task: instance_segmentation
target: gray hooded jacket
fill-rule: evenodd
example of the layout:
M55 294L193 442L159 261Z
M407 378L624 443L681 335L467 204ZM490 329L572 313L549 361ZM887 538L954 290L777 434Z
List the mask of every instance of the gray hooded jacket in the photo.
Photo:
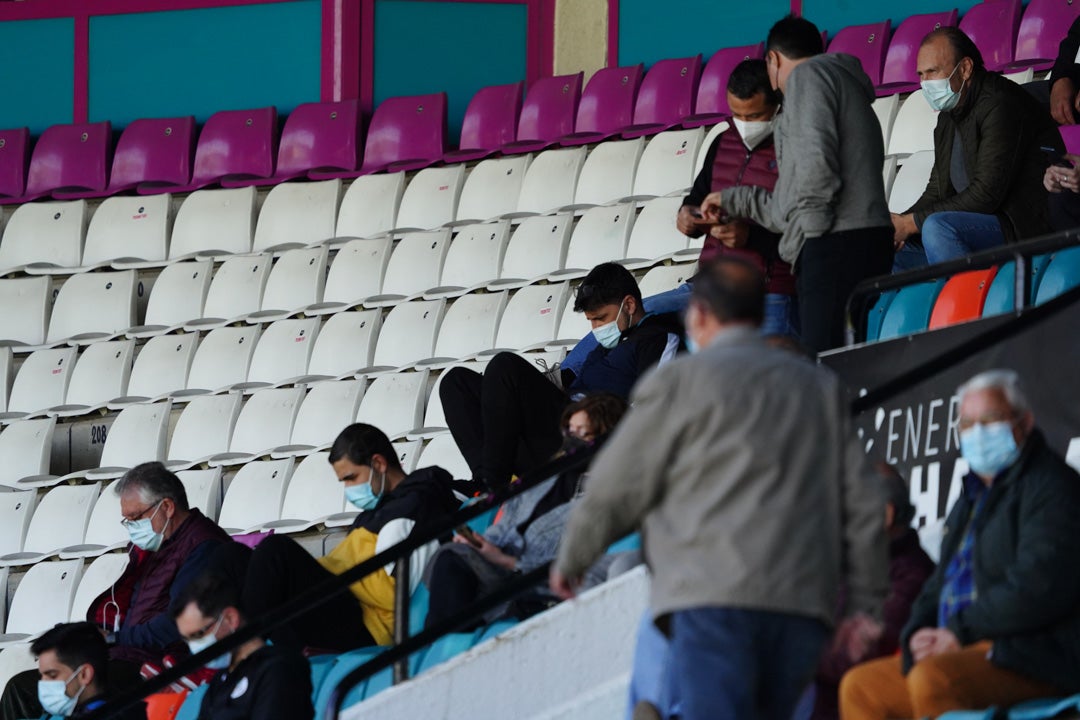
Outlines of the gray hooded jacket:
M794 266L806 240L836 232L892 226L881 175L884 157L883 138L879 123L871 105L875 97L873 85L855 57L840 53L814 56L791 70L774 134L779 176L772 194L759 187L742 186L725 189L721 197L724 210L733 217L747 217L782 235L778 249L782 259Z

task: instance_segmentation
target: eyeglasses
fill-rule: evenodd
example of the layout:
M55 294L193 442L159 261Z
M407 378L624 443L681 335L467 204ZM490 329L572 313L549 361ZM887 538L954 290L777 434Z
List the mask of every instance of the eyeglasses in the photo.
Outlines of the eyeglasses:
M127 528L142 519L153 509L155 513L165 499L163 499L154 504L149 506L132 518L122 518L120 522L125 528Z
M199 630L185 638L188 640L199 640L208 636L208 634L216 634L218 628L223 620L223 611L218 617L211 620Z

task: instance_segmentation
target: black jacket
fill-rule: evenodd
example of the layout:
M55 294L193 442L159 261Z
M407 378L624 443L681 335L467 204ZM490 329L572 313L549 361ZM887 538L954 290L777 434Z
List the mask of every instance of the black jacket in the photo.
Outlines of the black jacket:
M1029 438L1018 461L995 480L975 525L974 576L977 597L973 603L950 618L948 627L963 645L991 639L993 664L1054 685L1070 694L1080 691L1080 478L1055 451L1048 447L1041 433L1036 430ZM919 628L936 626L939 600L944 574L962 539L973 505L962 492L946 521L939 566L923 587L901 636L905 672L913 665L908 641Z
M210 680L208 689L203 698L198 716L199 720L311 720L314 716L310 667L301 655L276 646L265 646L243 660L231 671L221 671Z
M935 163L923 196L906 212L913 213L920 229L928 214L945 211L959 211L997 215L1008 243L1051 232L1047 216L1047 195L1042 179L1049 161L1039 147L1048 146L1064 151L1064 147L1055 122L1031 95L1019 85L996 74L977 70L969 81L970 87L956 110L940 113L934 133ZM963 147L965 165L970 184L962 193L953 189L950 166L955 134L958 129Z
M639 378L649 369L684 349L682 323L678 313L647 314L638 324L623 331L617 345L609 350L599 345L589 353L577 374L564 373L564 383L570 395L608 392L627 399Z

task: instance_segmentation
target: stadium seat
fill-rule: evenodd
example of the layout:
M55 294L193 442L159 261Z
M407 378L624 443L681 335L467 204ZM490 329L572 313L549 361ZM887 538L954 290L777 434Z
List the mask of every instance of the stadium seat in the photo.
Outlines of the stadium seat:
M383 287L383 279L387 271L393 245L392 237L387 236L382 238L360 238L349 241L338 250L328 272L324 288L323 302L305 308L304 313L309 315L330 314L361 305L366 298L379 295Z
M579 175L573 204L560 209L562 211L577 211L619 200L632 194L634 179L645 145L645 138L640 137L629 140L612 140L599 144L589 153Z
M0 412L6 412L14 377L14 358L13 353L10 347L6 347L0 344Z
M545 347L553 341L561 319L561 315L570 291L569 282L549 285L533 285L522 288L515 293L504 310L493 350L481 355L492 355L500 351L528 351Z
M934 304L928 328L932 330L980 318L986 298L998 268L958 273L949 278L944 285Z
M223 327L212 330L203 337L195 353L188 375L187 385L183 390L177 389L171 393L172 398L179 399L225 391L247 381L249 368L261 334L261 326L245 326Z
M1080 125L1059 126L1059 132L1062 138L1066 151L1070 153L1080 153Z
M20 492L0 492L0 556L22 551L25 538L34 511L37 505L38 495L33 491L22 491ZM4 591L0 596L6 602L6 582L0 584ZM6 581L7 573L6 569L0 572ZM4 626L2 620L0 620L0 631ZM6 617L4 613L0 613L0 618Z
M438 285L446 255L450 244L451 230L447 228L435 231L405 233L398 242L387 264L380 293L364 299L365 307L383 307L397 304L419 296L428 289Z
M560 138L559 143L565 145L576 145L594 143L606 139L633 122L635 103L644 72L642 64L625 67L602 68L591 77L582 94L578 107L574 132Z
M920 151L906 158L898 170L890 193L888 206L892 213L904 213L918 201L925 191L932 172L934 161L934 153L930 151Z
M94 601L103 593L109 590L120 578L126 569L130 559L129 553L116 553L98 557L85 568L72 602L70 617L71 622L85 621L89 610ZM111 519L115 525L119 525L115 516ZM119 506L114 510L119 516ZM124 532L126 544L126 530Z
M302 103L290 112L282 131L277 152L276 169L271 177L240 180L226 179L221 183L226 187L253 185L273 185L305 176L310 172L319 170L353 172L358 166L362 120L358 99L333 102Z
M35 346L45 342L52 298L52 282L49 276L0 279L0 304L5 310L0 316L0 346Z
M448 365L463 359L470 358L481 352L492 348L500 319L508 300L508 292L465 295L459 298L446 310L439 329L433 355L416 363L418 367L436 367Z
M537 214L554 212L559 208L573 204L578 180L587 156L586 147L547 150L535 156L528 169L522 184L516 211L503 216L507 218L519 218Z
M320 331L320 319L316 317L279 320L268 326L259 337L248 371L247 380L233 387L246 392L257 388L295 383L297 379L307 375L309 362Z
M181 186L189 184L191 179L195 141L195 121L193 116L149 119L136 119L125 127L116 145L107 194L113 195L139 188L151 194L159 187L165 192L169 186Z
M275 321L298 314L303 308L323 302L329 248L326 244L311 248L299 248L285 251L274 264L269 274L262 296L260 309L246 317L245 321L252 324Z
M187 470L176 473L184 486L189 502L190 507L199 509L202 513L216 523L218 517L222 500L222 468L218 467L202 470Z
M564 267L573 224L573 216L565 214L527 218L521 223L511 237L506 249L499 275L488 284L488 289L494 291L523 286L536 279Z
M956 26L958 14L957 9L946 12L912 15L906 18L896 29L891 39L882 71L881 82L877 89L877 95L883 95L910 92L919 89L919 81L916 68L918 50L924 37L931 31L944 26Z
M982 315L984 317L1015 311L1015 265L1014 261L1008 261L1000 267L991 285L984 304ZM1040 255L1028 259L1030 279L1030 298L1033 302L1037 296L1042 277L1050 261L1051 255Z
M423 440L414 440L402 439L392 443L403 471L408 475L417 469L423 444Z
M301 405L294 422L289 444L273 448L271 458L278 459L285 457L305 455L329 447L340 430L354 422L364 390L365 382L361 380L348 380L344 381L319 383L311 387Z
M177 212L174 223L170 247L169 260L201 258L220 258L226 256L251 252L256 221L257 193L254 188L201 190L188 195Z
M137 273L133 270L89 273L72 276L65 281L54 301L46 341L51 344L60 343L85 344L114 337L136 323L136 291L139 284Z
M1031 67L1022 70L1010 72L1003 72L1002 76L1020 85L1025 85L1033 81L1034 77L1034 71Z
M70 378L64 400L60 405L49 407L46 413L64 418L82 415L105 408L109 400L127 395L135 347L135 340L117 340L90 345L85 348L70 372Z
M55 562L40 563L29 569L16 590L10 606L6 633L0 636L0 647L9 649L13 646L69 619L75 592L83 574L83 564L81 560L67 560Z
M510 238L511 224L508 220L473 224L462 227L452 241L447 252L438 286L429 289L422 294L424 299L459 296L484 286L488 282L498 277Z
M417 674L421 674L452 658L465 652L473 647L478 639L479 632L460 632L446 635L435 641L428 649L418 667ZM370 696L365 693L365 698Z
M27 172L29 163L31 145L29 129L25 127L0 131L0 205L10 202L19 202L25 193Z
M449 433L444 411L439 391L442 380L446 375L445 371L435 379L430 390L428 402L425 409L422 425L409 431L405 436L407 440L425 440ZM457 364L455 366L462 366L482 372L484 364L471 361Z
M705 134L702 128L685 130L674 130L661 133L650 139L643 153L634 178L632 197L627 199L642 200L672 194L685 195L693 183L696 173L695 161Z
M345 509L344 485L338 479L328 460L329 452L317 452L307 456L295 466L285 494L279 514L281 518L264 523L260 530L272 530L276 533L291 533L309 530L332 516L341 514Z
M891 138L892 131L900 105L900 95L889 95L877 98L872 104L872 107L878 120L882 130L883 142L883 147L888 149Z
M935 281L916 284L901 288L888 306L881 324L879 339L885 340L926 330L935 301L944 284L944 278Z
M890 197L897 173L898 169L898 164L896 156L889 156L884 159L882 173L884 189L886 198Z
M579 72L575 74L540 78L534 82L525 98L518 123L515 141L502 146L500 150L507 154L534 152L547 148L561 137L573 132L576 115L581 96L583 81L583 73Z
M242 467L232 479L222 504L218 524L231 535L256 531L267 523L280 518L285 493L294 469L294 459L287 458L279 460L267 460L248 463Z
M329 704L332 692L346 675L385 650L386 648L375 646L350 651L339 655L337 661L326 675L319 691L314 699L317 720L325 717L325 711ZM342 707L350 707L363 700L365 688L371 680L370 678L353 687L344 697ZM388 684L392 681L384 677L381 682ZM192 715L190 720L195 720L196 716Z
M29 270L35 271L39 274L48 274L59 269L76 268L80 266L90 210L85 200L77 201L30 203L19 206L9 218L0 245L0 272L7 274Z
M1035 295L1035 304L1040 305L1080 285L1080 248L1068 248L1056 251L1052 254L1049 263L1043 273Z
M227 452L215 455L206 460L209 466L233 466L247 463L267 455L271 449L287 444L290 440L294 423L305 393L304 387L262 389L251 395L241 410L234 427Z
M696 265L682 264L678 265L662 265L650 269L639 282L639 289L644 299L657 294L675 289L690 280L696 270Z
M375 379L367 389L360 403L355 421L372 424L379 428L392 440L404 437L407 433L420 425L423 417L427 397L429 372L425 369L417 372L401 373L381 376Z
M694 162L694 178L701 170L707 161L708 150L716 139L731 126L726 120L715 125L708 130L703 141L698 150L697 156Z
M512 157L486 159L477 164L469 173L460 194L455 221L450 225L457 226L480 222L514 212L517 208L521 187L532 157L526 154Z
M446 153L443 159L448 163L464 163L481 159L497 152L499 148L514 141L521 111L524 82L480 88L473 96L465 112L460 133L459 149Z
M259 253L274 252L323 243L334 237L338 211L342 196L342 182L335 179L318 182L281 184L273 188L266 197L259 211L252 250Z
M122 409L108 429L99 462L99 467L72 473L63 477L35 482L24 482L19 485L49 485L84 478L95 481L120 477L129 469L144 462L163 460L165 456L172 404L167 401L162 403L144 404L134 404Z
M397 215L406 185L406 174L402 172L380 175L366 176L355 179L348 188L341 202L335 232L336 245L340 245L352 238L377 237L389 232L397 226Z
M1058 53L1061 41L1065 38L1068 29L1080 14L1080 5L1068 0L1030 0L1020 22L1016 45L1015 60L1008 68L1013 69L1029 67L1040 73L1051 68Z
M591 332L591 323L585 318L584 313L573 312L573 308L576 299L573 293L569 293L567 299L556 335L556 339L545 347L545 350L555 350L572 348L584 337Z
M60 549L83 543L91 512L100 492L100 486L97 482L79 485L63 485L50 489L39 502L27 531L22 552L0 556L0 566L42 565L51 566L58 563L41 563L41 561L58 553ZM15 610L13 602L8 624L10 631ZM66 611L60 621L67 617Z
M188 693L181 708L174 720L197 720L202 700L211 685L207 683L197 687Z
M554 281L582 278L597 264L622 260L626 255L626 248L635 218L635 208L633 202L616 205L595 207L586 211L575 227L568 247L564 267L550 274L547 279Z
M172 192L187 192L218 184L228 179L269 178L274 172L274 163L278 142L277 110L274 106L259 108L216 112L207 119L200 133L196 149L191 183L173 188ZM140 188L139 193L148 192L148 189Z
M120 521L122 515L119 495L114 491L115 481L105 486L96 500L86 530L85 537L79 544L63 548L58 555L62 559L69 559L95 557L127 545L129 541L129 535ZM127 555L114 556L127 560Z
M699 253L697 249L688 250L688 238L676 229L675 219L682 202L682 197L661 197L648 201L642 208L634 222L625 252L626 258L620 262L630 269L639 269L653 266L669 259L689 262L697 260Z
M371 366L382 323L382 312L378 309L360 311L342 312L329 316L319 332L310 355L306 375L292 381L298 383L308 383L350 377L360 370Z
M199 330L217 327L239 320L260 309L264 291L271 268L271 255L247 255L228 258L216 271L207 294L202 318L189 321L184 327L188 330Z
M145 402L186 388L191 367L198 345L199 337L197 333L165 335L152 338L141 348L135 359L128 383L127 396L112 399L107 405L113 411L135 402Z
M472 478L472 472L457 446L452 436L448 433L444 433L433 438L424 449L419 458L419 467L437 466L446 470L456 479L463 479L467 480Z
M88 226L81 264L85 270L111 265L123 269L126 263L135 268L145 263L165 262L168 255L169 238L172 225L172 197L168 193L152 197L111 197L104 200L95 211Z
M921 92L915 92L908 96L898 109L892 128L886 155L909 155L914 153L934 150L933 132L937 122L938 112L932 109Z
M764 43L723 49L715 52L702 70L697 93L694 114L683 119L683 127L698 127L706 125L715 125L730 115L730 109L727 99L727 85L732 70L744 60L762 58L764 53Z
M982 2L974 4L964 15L959 24L959 28L972 40L981 52L987 69L993 72L999 72L1013 62L1022 9L1020 0L995 0L991 2Z
M881 84L882 73L889 44L890 27L891 21L887 19L881 22L846 27L837 32L829 44L827 53L845 53L858 58L864 70L875 86Z
M874 342L880 339L882 323L889 306L897 294L897 290L889 290L882 293L875 302L870 311L867 318L866 339L867 342Z
M147 303L144 324L130 328L124 334L130 338L150 338L178 330L187 322L202 318L212 277L213 260L176 262L163 268L154 282Z
M447 301L443 299L409 302L397 305L388 313L379 332L379 338L375 349L372 366L358 371L356 377L397 370L434 356L435 345L446 310Z
M694 106L702 69L702 58L700 54L691 57L660 60L651 67L639 85L632 124L620 130L621 137L630 138L650 135L670 129L694 114Z
M39 479L49 474L53 435L56 427L56 418L17 421L7 426L0 433L0 486L16 488L19 482L33 478Z
M414 175L403 195L398 209L397 225L392 232L399 233L434 229L453 223L457 216L458 205L465 179L466 168L464 164L435 168L425 168Z
M112 152L111 123L106 121L86 124L53 125L45 129L35 143L28 170L24 202L52 195L59 198L68 192L68 197L78 197L79 192L100 193L106 189L108 182L108 173Z
M204 462L210 457L228 450L234 428L241 409L243 395L239 393L229 393L221 395L198 397L187 404L180 416L173 431L165 465L174 471L190 469Z
M14 380L8 398L7 411L0 415L0 421L8 422L30 416L44 415L47 408L63 405L76 361L77 348L41 349L32 353L25 359Z

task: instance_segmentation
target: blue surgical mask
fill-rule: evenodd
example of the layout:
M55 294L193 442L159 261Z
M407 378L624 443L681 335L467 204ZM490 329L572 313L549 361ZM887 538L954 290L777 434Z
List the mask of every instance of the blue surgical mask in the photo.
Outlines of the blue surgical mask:
M1017 461L1021 451L1016 443L1011 422L1001 421L985 424L976 424L960 433L961 453L972 471L979 475L990 477L994 477Z
M700 347L692 335L688 331L685 335L685 344L687 349L690 354L695 354L700 351Z
M930 106L936 111L949 111L955 108L959 101L960 95L964 86L963 82L959 91L951 90L951 78L959 67L959 63L947 78L921 81L921 86L924 96Z
M620 304L616 319L612 322L606 324L593 329L592 332L598 344L606 349L612 349L618 345L622 332L617 325L622 313L623 305Z
M217 642L216 633L222 624L223 618L223 614L218 620L216 625L201 638L186 641L192 655L199 653ZM212 659L205 664L205 667L212 670L219 670L228 668L231 662L232 652L226 652L221 655Z
M43 708L49 715L67 717L73 713L79 699L86 686L82 686L73 698L66 695L66 688L77 676L83 666L82 665L75 669L71 676L66 681L60 680L38 680L38 699Z
M346 487L345 492L346 499L356 507L363 511L373 510L376 506L384 493L386 479L384 471L382 474L380 492L378 495L374 494L370 481Z
M159 550L164 538L164 532L168 527L169 521L168 519L161 532L155 532L152 525L152 521L160 509L162 500L158 502L158 506L150 517L134 521L123 522L128 531L131 542L142 550L153 552Z

